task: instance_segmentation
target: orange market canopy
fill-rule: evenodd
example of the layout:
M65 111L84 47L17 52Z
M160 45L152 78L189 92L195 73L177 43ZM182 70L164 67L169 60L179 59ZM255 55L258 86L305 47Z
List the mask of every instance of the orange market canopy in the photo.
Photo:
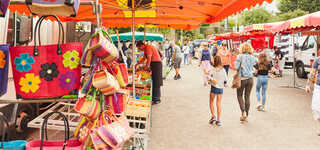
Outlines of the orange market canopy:
M210 0L143 0L146 1L151 1L147 5L142 5L138 3L134 10L135 10L135 24L151 24L159 26L157 27L186 29L190 30L199 27L200 24L217 22L233 14L241 11L247 8L250 8L258 4L261 4L265 1L272 2L272 0L215 0L208 1ZM102 5L103 10L101 16L103 21L103 25L107 27L130 27L132 24L131 20L132 16L131 11L132 9L128 7L131 0L98 0ZM60 17L62 21L89 21L96 22L96 15L92 13L92 5L80 5L77 17L73 18L67 17ZM26 5L20 4L11 4L9 7L11 11L17 11L29 15L30 13ZM92 2L96 0L81 0L81 2ZM20 0L12 0L16 2Z

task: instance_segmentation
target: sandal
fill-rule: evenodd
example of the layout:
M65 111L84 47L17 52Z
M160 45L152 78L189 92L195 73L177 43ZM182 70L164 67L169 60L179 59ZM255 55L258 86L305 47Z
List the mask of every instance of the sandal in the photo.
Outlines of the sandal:
M214 124L216 121L216 117L214 116L210 118L212 119L209 120L209 124Z

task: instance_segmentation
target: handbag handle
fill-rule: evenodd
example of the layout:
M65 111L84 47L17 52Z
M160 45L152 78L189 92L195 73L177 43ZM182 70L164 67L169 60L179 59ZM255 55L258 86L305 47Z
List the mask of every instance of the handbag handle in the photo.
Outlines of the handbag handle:
M62 53L61 46L60 48L61 33L62 31L62 43L64 43L64 29L62 25L62 24L57 16L53 15L45 15L47 16L42 16L37 22L35 27L34 40L34 50L33 55L35 56L39 56L39 51L37 47L36 40L37 42L37 31L38 33L39 41L39 45L41 45L40 35L40 31L41 25L44 19L46 19L48 17L52 17L56 19L58 23L59 27L59 32L57 53L59 55L63 54Z
M0 117L2 128L2 137L0 149L4 149L4 144L3 144L5 140L5 135L6 133L8 134L7 139L10 139L10 132L6 132L6 131L5 128L6 130L5 126L7 126L8 130L10 128L9 125L7 118L3 115L4 114L0 112Z
M69 139L69 131L70 131L69 127L69 123L65 115L60 112L52 112L48 114L44 117L44 119L41 129L41 141L40 150L43 150L44 140L44 136L45 134L47 139L47 124L49 117L50 117L54 114L58 114L59 116L63 118L64 122L65 132L65 136L64 143L62 149L63 150L65 150L66 144L67 146L67 142Z

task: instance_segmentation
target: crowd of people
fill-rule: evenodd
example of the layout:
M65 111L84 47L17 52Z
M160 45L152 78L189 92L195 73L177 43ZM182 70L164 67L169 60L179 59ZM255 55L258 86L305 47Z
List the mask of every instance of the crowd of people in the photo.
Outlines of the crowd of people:
M139 40L136 45L137 49L143 52L143 58L136 65L141 64L145 64L144 70L151 70L153 83L152 100L152 104L159 104L161 101L161 86L163 85L162 72L162 63L165 58L166 66L173 66L175 73L174 80L179 80L183 78L180 72L181 64L188 65L192 64L196 55L198 55L198 65L201 69L203 73L203 80L204 86L211 86L210 91L209 106L211 114L209 121L210 124L222 125L221 109L221 102L224 88L229 87L230 83L228 83L229 70L232 62L231 59L231 50L229 49L226 41L222 41L220 45L214 44L210 45L206 42L202 42L196 51L193 42L187 42L181 46L172 41L166 41L162 44L158 44L154 42L145 43ZM268 81L270 77L283 77L284 61L284 57L282 52L276 47L273 48L274 53L272 57L263 51L257 55L249 42L245 42L240 46L236 61L234 63L235 68L240 74L241 81L240 87L235 89L238 101L239 107L241 111L240 117L240 121L244 122L248 121L251 99L250 101L251 92L255 84L257 106L255 107L259 111L265 111L265 107L267 98ZM310 92L312 80L315 82L313 96L312 109L314 114L314 118L320 122L320 56L313 62L313 69L310 74L310 78L306 87L306 91ZM127 49L122 47L127 58L128 67L130 67L133 61L132 54L134 52L132 49L132 45L130 44ZM254 76L258 77L254 85ZM318 132L320 136L320 128Z

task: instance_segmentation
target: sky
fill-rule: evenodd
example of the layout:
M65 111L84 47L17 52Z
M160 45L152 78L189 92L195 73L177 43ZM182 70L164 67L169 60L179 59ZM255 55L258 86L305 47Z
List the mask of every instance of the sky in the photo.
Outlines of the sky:
M278 11L277 7L278 1L279 0L275 0L270 4L266 2L263 2L265 3L261 6L264 8L268 11L272 13L274 13Z

